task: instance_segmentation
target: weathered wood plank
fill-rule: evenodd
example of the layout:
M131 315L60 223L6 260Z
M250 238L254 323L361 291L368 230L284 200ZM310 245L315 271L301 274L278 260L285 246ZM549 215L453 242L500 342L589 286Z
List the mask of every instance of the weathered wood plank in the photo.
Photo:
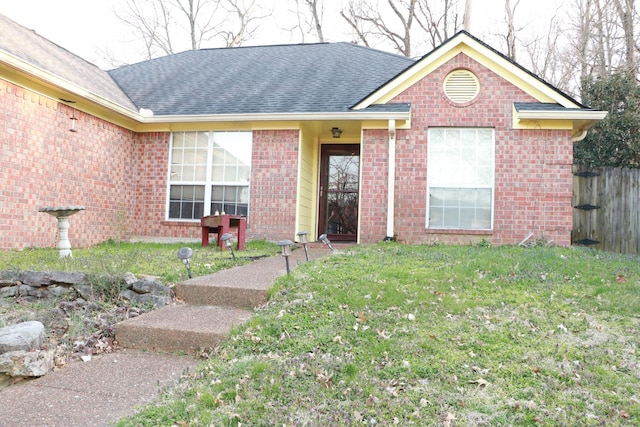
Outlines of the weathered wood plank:
M574 209L574 221L572 235L573 241L584 239L596 240L601 243L591 246L598 249L621 253L640 254L640 169L600 168L593 168L588 170L599 173L599 176L589 177L574 176L574 192L573 199L574 205L591 205L600 206L600 209L586 210ZM573 170L574 174L587 170L585 167L574 166Z

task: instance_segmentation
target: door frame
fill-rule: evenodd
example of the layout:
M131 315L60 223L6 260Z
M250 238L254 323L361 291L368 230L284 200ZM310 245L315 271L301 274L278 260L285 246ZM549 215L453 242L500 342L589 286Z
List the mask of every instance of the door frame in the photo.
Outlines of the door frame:
M327 186L329 167L329 156L332 154L338 154L341 152L349 153L347 152L356 153L360 158L360 149L361 147L359 143L346 143L342 144L320 144L319 169L319 179L317 231L318 235L325 234L332 241L338 241L357 242L359 231L359 222L356 220L356 233L352 234L334 234L326 233L327 229L326 219L328 207L326 186ZM359 209L360 195L360 177L358 177L357 201ZM358 173L360 176L361 168L361 157L359 163Z

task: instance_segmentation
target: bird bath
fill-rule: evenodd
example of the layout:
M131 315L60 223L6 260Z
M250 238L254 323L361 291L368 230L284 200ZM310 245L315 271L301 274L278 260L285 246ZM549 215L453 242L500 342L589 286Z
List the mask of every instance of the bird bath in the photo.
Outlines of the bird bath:
M59 255L61 258L72 257L71 244L68 237L69 223L69 217L79 211L86 208L83 206L66 206L62 207L43 207L39 209L39 212L44 212L56 217L58 222L59 240L58 249L59 247Z

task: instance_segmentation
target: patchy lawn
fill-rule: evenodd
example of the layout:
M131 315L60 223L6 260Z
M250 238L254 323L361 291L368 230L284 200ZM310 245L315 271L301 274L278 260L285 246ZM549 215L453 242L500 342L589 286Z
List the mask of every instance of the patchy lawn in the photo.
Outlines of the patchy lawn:
M237 329L191 377L163 394L162 401L118 425L236 426L421 425L463 426L488 425L640 425L640 371L639 362L640 320L640 259L580 249L546 247L412 246L387 244L361 247L299 266L290 277L280 278L268 305L258 310L250 322Z

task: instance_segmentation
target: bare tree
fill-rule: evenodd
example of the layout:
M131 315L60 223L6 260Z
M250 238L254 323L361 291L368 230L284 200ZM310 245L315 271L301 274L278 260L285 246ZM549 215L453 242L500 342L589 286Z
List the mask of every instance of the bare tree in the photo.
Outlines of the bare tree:
M341 10L340 14L355 32L360 42L367 46L371 45L372 40L377 39L391 44L395 50L407 57L411 57L412 53L411 36L413 24L415 19L418 0L386 0L385 10L378 3L365 0L349 0L347 9ZM393 20L388 16L394 16Z
M324 0L293 0L293 9L289 9L295 16L297 20L297 24L289 31L299 30L301 36L302 42L305 42L305 36L310 33L314 33L318 42L325 42L323 26L324 4Z
M142 41L144 48L143 56L147 59L188 49L194 50L207 46L222 45L226 47L238 46L253 38L259 21L267 16L268 12L261 13L257 0L121 0L121 7L114 13L129 28L135 41Z
M617 15L621 25L624 36L625 65L628 70L634 73L637 72L637 68L635 56L636 48L636 43L634 33L635 4L635 0L612 0L612 3L616 9Z
M511 5L510 0L505 0L505 15L507 27L507 31L505 37L507 48L507 56L515 61L516 59L516 39L515 16L516 10L519 4L520 4L520 0L516 0L512 8Z
M430 48L434 48L439 45L452 36L460 29L463 19L460 19L459 10L459 0L441 0L437 3L432 0L419 0L416 15L416 20L421 29L426 33L430 40ZM464 17L468 26L471 18L471 0L465 0Z
M463 28L464 30L469 32L471 30L472 18L473 1L471 0L465 0L465 5L463 17Z
M259 9L258 0L225 0L224 5L224 9L228 12L226 22L230 20L235 22L235 28L227 28L222 22L215 28L222 28L218 31L214 31L215 36L220 36L225 42L225 47L233 47L240 46L254 37L259 25L256 24L267 17L269 13L258 14Z

